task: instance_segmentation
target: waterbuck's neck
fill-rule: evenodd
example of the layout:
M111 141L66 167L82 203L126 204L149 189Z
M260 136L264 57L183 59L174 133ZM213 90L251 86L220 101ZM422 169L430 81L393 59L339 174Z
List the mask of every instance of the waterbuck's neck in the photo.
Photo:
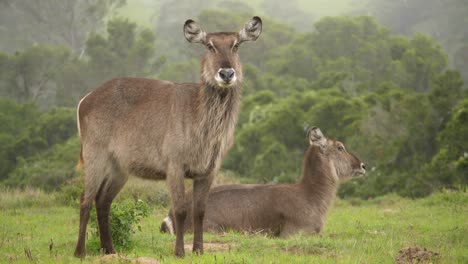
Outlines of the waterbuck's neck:
M336 194L337 189L339 185L339 181L334 167L332 162L320 152L319 147L309 147L305 155L303 163L303 174L299 184L306 192L310 203L315 203L319 210L324 214L331 204Z
M207 83L201 82L197 97L197 117L199 132L207 136L212 136L205 133L211 133L217 136L225 136L232 133L237 122L238 115L241 96L241 85L237 84L231 87L223 88L215 87Z

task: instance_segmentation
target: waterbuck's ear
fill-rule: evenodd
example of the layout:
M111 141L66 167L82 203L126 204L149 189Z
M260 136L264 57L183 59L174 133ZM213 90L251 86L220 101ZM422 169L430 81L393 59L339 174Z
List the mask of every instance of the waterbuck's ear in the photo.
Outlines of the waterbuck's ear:
M258 38L261 33L262 29L262 21L260 17L256 16L250 20L250 21L245 24L243 29L239 32L239 43L246 41L254 41Z
M184 35L187 40L192 43L205 43L206 38L206 34L196 22L190 19L185 22L183 29L184 31Z
M324 148L327 144L327 140L321 131L318 127L311 127L313 128L309 128L308 133L309 144L312 145L316 145L322 148Z

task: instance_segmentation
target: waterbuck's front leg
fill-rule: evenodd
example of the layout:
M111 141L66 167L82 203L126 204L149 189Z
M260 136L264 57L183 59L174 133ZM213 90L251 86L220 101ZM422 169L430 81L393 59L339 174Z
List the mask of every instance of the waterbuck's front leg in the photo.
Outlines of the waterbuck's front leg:
M176 241L175 250L175 255L178 257L184 257L185 254L184 249L184 224L186 217L187 213L187 209L184 202L185 195L184 180L184 170L177 165L169 165L167 173L167 181L170 191L173 210L175 222Z
M194 233L193 248L193 252L197 254L203 254L203 222L205 213L205 209L210 187L211 186L214 174L210 174L204 178L195 179L193 183L193 227Z

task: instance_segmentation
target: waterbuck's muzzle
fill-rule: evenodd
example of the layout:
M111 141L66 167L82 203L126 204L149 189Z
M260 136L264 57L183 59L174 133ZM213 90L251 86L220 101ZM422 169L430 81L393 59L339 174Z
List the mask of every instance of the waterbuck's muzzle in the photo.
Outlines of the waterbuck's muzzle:
M228 87L235 83L237 78L235 70L232 68L220 68L217 73L215 77L215 79L220 87Z
M366 168L364 163L361 162L360 167L359 169L355 169L353 172L353 177L359 177L364 176L366 172Z

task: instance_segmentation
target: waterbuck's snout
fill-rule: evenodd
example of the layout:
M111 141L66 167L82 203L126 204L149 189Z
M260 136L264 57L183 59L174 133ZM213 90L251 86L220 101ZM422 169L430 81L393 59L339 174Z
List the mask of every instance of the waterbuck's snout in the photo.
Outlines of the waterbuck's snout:
M215 77L216 80L220 86L228 86L235 82L236 80L236 73L234 69L232 68L220 68L218 71L216 76Z
M366 168L364 163L362 162L360 163L360 167L359 169L355 169L353 175L355 177L359 177L364 176L366 172Z
M349 153L351 160L355 160L354 161L352 161L351 169L352 168L351 176L352 178L356 178L363 177L366 173L366 167L364 163L357 157L353 154Z

